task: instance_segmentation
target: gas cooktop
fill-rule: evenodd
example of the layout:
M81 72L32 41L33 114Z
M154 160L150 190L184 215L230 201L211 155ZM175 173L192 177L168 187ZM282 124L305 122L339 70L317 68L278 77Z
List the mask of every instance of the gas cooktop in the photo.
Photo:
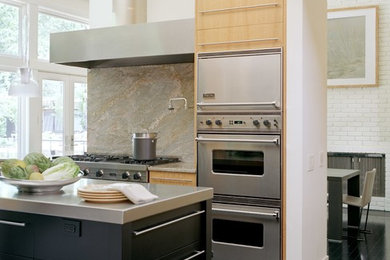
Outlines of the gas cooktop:
M129 156L125 155L113 155L91 154L85 154L83 155L70 155L68 156L77 162L93 162L110 163L131 164L146 165L150 166L155 165L168 163L179 162L179 158L175 157L157 157L156 159L152 160L136 160L133 158Z
M71 158L78 164L85 178L102 179L107 180L122 181L149 182L149 177L148 166L177 162L180 162L179 158L173 157L158 157L153 160L138 160L126 155L113 155L91 154L85 154L81 155L67 155Z

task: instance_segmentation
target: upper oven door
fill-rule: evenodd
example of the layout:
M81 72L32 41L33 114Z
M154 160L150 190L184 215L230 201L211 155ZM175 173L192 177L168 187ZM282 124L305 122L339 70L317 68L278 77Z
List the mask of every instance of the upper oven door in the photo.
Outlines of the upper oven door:
M267 198L280 199L280 178L281 174L280 159L280 135L240 135L218 134L199 134L197 139L198 145L198 182L199 186L206 186L213 187L215 194L256 197L261 198Z
M215 53L202 53L198 55L198 71L197 104L200 111L231 110L265 110L280 111L281 107L282 65L282 60L281 49L270 49L268 50L250 51Z

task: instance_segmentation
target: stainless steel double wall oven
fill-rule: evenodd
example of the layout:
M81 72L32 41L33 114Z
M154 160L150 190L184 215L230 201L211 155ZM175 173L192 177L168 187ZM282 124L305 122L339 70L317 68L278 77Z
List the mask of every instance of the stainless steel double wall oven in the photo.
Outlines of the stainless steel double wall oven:
M213 212L213 259L241 259L244 255L246 259L280 259L281 227L281 175L282 93L282 49L273 49L212 53L202 53L198 54L197 124L198 185L214 187Z

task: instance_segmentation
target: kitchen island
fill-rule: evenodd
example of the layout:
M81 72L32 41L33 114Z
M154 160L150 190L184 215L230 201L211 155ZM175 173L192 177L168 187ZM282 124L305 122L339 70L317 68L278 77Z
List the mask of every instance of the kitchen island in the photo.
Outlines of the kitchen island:
M38 195L18 192L17 188L4 183L0 183L0 259L131 259L211 259L211 199L214 191L210 188L166 185L142 184L151 192L160 197L156 200L146 204L134 205L129 201L117 203L94 203L84 202L77 194L77 188L90 184L104 184L112 182L90 179L83 179L74 184L66 186L58 193Z

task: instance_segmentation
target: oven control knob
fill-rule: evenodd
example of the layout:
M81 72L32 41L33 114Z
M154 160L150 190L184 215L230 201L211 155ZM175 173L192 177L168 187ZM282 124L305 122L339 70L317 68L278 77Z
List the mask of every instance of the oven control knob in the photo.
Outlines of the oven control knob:
M140 180L142 176L141 172L138 172L133 175L134 180Z
M257 126L261 125L260 124L259 120L253 120L253 125Z
M83 175L84 176L90 175L89 174L90 172L88 168L87 168L83 170L82 169Z
M102 177L104 174L103 170L100 170L96 171L96 177Z
M221 120L217 120L216 119L215 124L219 126L222 125L222 121Z
M213 122L209 119L207 120L206 121L206 125L211 125L212 123Z
M264 120L263 123L266 127L270 127L271 125L270 121L268 120Z
M122 179L128 179L130 177L130 173L127 171L122 174Z

